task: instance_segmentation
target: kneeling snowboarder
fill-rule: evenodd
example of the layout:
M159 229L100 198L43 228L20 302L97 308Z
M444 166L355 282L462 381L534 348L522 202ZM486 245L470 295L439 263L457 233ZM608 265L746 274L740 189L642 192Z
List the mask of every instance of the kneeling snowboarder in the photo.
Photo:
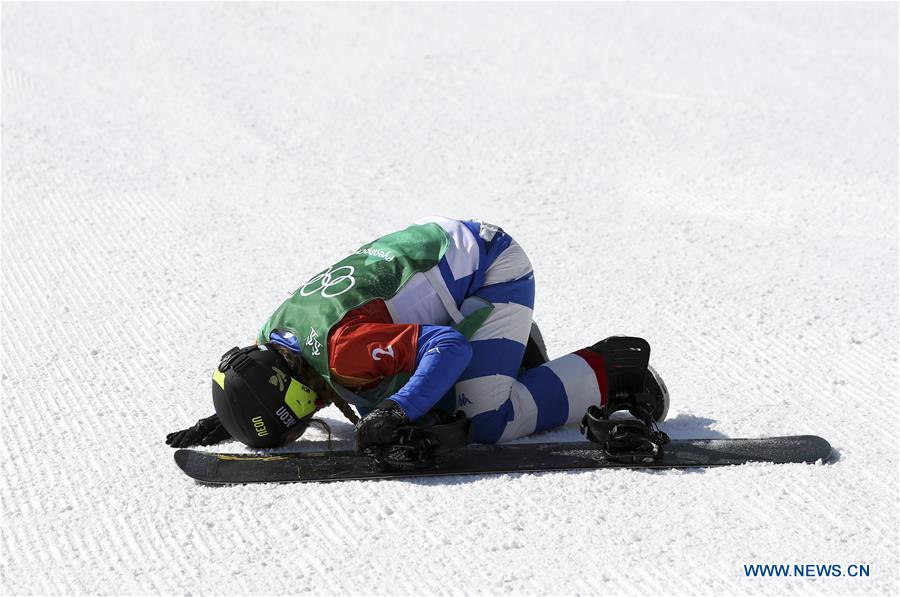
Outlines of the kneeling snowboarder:
M532 320L536 284L530 261L521 246L497 225L434 217L370 242L301 285L264 323L253 346L228 350L213 375L213 398L216 414L166 438L170 446L210 445L231 437L256 449L276 447L300 438L318 410L332 403L356 426L358 449L367 450L397 444L400 431L421 428L441 429L448 445L469 440L490 445L581 420L590 407L604 408L585 424L601 436L607 427L596 423L614 410L628 410L648 426L665 419L670 401L664 383L648 364L649 345L637 338L612 338L549 361L539 330ZM464 440L459 421L465 421Z

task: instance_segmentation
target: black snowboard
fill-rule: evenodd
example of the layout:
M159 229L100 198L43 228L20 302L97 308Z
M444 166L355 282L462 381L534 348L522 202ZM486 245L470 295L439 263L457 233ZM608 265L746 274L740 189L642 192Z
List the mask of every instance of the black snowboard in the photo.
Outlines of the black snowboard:
M272 454L226 454L180 449L175 454L176 463L191 478L206 484L224 484L304 482L318 482L435 476L531 472L607 468L664 469L727 466L753 462L776 463L812 463L828 460L833 449L822 437L803 435L752 439L710 439L674 440L665 446L663 459L647 463L620 464L603 460L598 445L591 442L473 445L444 456L440 462L425 470L380 472L375 470L369 458L350 451L301 452Z

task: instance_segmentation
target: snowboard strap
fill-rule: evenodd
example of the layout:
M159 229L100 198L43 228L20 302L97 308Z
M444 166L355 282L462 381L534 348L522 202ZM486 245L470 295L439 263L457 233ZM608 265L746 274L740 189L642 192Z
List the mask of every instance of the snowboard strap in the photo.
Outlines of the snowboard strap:
M589 408L581 421L581 431L587 439L600 445L605 459L613 462L632 463L651 462L662 458L662 447L669 442L669 436L660 430L647 411L633 406L629 409L632 415L639 417L634 419L609 419L611 412L605 408L594 405Z
M417 424L405 425L397 429L390 444L370 447L365 450L365 454L372 458L376 470L381 471L421 469L433 465L436 457L459 449L471 443L471 422L461 410L453 417L439 411L431 411L421 418Z
M646 340L636 337L614 336L597 343L592 349L603 354L609 389L606 403L601 406L592 405L582 419L581 430L590 441L600 444L603 455L609 461L627 463L651 462L662 457L661 447L669 442L668 436L659 429L651 414L654 406L654 397L644 390L644 381L649 361L650 347ZM634 419L610 419L611 415L621 411L628 411Z

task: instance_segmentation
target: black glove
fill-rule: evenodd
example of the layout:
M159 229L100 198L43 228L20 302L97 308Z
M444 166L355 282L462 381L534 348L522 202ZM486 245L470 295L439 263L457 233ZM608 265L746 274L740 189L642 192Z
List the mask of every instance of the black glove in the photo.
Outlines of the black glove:
M391 440L397 428L410 422L400 406L391 400L386 400L357 423L357 450L362 451L370 446L388 444Z
M205 446L215 444L230 438L231 436L228 431L224 428L219 420L218 415L214 415L200 420L193 426L189 428L168 434L166 438L166 444L174 448L184 448L196 445L200 445Z

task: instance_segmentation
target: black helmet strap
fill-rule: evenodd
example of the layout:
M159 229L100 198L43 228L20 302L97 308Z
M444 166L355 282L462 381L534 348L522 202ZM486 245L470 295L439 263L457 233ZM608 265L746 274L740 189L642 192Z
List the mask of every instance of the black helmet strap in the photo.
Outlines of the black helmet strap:
M243 372L252 362L248 354L257 350L267 350L266 346L259 346L254 345L243 348L234 347L222 355L218 369L224 374L230 367L239 373Z

